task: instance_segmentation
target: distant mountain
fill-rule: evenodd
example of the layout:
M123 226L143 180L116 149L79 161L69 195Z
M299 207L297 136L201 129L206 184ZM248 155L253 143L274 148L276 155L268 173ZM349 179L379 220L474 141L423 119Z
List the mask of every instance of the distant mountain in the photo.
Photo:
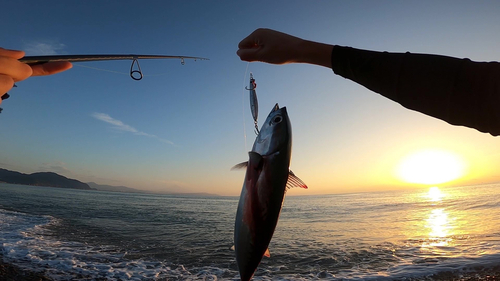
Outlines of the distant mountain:
M157 194L173 195L180 196L202 196L206 197L209 196L219 196L215 194L205 193L181 193L167 192L155 191L141 190L128 187L124 186L101 185L94 182L88 182L87 184L93 189L95 189L99 191L120 192L136 193Z
M215 194L203 193L182 193L164 192L141 190L123 186L100 185L94 182L84 183L77 180L68 178L52 172L41 172L29 174L20 173L16 171L12 171L0 168L0 182L15 184L63 188L102 191L121 192L136 193L159 194L175 195L178 196L219 196Z
M87 184L92 188L101 191L120 192L142 193L146 192L144 190L140 190L124 186L120 186L102 185L98 184L94 182L88 182Z
M14 184L32 185L37 186L42 186L64 188L76 189L89 190L93 190L87 184L74 179L67 178L58 174L51 172L37 172L39 173L26 174L14 171L10 171L5 169L0 168L0 182L4 182Z

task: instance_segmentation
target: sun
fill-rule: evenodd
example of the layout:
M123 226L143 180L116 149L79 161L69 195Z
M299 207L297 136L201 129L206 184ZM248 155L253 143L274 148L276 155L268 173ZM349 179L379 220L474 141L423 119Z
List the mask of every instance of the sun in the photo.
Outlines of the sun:
M462 158L455 153L449 151L438 149L428 149L415 152L407 156L401 161L396 170L398 177L405 181L410 183L429 184L438 184L457 179L464 175L465 169L465 164Z

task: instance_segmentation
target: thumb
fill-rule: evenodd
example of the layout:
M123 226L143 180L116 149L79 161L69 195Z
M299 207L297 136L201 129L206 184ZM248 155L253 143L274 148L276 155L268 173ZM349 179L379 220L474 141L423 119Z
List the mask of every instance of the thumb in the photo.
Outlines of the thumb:
M237 55L239 56L242 61L246 61L250 62L258 60L257 59L257 55L256 55L259 49L254 48L252 49L240 49L237 51Z

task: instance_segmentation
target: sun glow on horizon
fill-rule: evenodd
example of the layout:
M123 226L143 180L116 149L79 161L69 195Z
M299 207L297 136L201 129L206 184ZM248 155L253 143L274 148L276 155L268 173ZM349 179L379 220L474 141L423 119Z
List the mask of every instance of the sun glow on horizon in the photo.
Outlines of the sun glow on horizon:
M465 164L461 157L454 153L443 150L432 150L428 149L415 152L405 157L400 163L396 172L399 178L409 183L428 184L438 184L454 180L464 175L465 169Z

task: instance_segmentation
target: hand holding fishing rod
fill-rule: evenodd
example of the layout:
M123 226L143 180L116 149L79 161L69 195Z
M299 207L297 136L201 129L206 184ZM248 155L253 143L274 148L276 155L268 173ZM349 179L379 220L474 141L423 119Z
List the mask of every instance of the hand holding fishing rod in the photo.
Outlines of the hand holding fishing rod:
M15 83L26 79L32 76L38 76L49 75L61 72L71 68L72 64L68 62L52 62L34 65L29 65L18 60L23 58L25 54L23 51L4 49L0 47L0 96L1 94L0 102L10 96L6 93L11 90Z
M99 55L64 55L42 56L24 56L24 51L17 51L2 49L0 47L0 93L4 93L0 99L6 99L10 96L6 92L15 86L15 82L21 81L31 76L49 75L63 71L72 67L71 62L84 62L99 61L122 60L132 60L130 71L130 77L135 80L140 80L144 77L139 64L139 59L179 59L184 66L185 59L200 60L208 60L207 58L187 56L153 55L138 55L134 54L120 55L115 54Z

